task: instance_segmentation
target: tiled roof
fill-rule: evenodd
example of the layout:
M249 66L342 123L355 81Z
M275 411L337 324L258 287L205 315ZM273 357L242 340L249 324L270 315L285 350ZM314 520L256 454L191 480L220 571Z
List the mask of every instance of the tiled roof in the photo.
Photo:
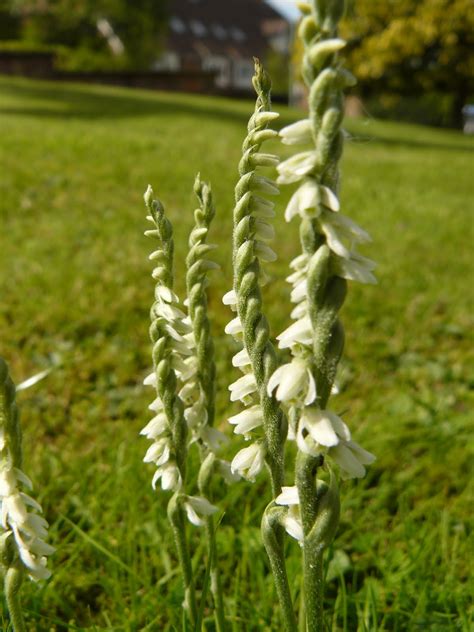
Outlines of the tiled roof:
M234 57L264 56L269 46L266 26L269 22L280 23L285 28L285 20L278 12L261 0L169 0L168 4L170 17L167 48L185 57L200 56L205 49L214 55L224 55Z

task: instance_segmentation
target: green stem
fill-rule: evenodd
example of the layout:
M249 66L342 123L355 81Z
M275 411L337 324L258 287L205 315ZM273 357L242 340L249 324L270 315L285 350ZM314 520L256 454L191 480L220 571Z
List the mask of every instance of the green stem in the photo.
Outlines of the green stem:
M216 626L217 632L225 632L227 626L226 625L222 587L221 583L217 557L217 551L214 521L211 515L206 519L206 531L208 543L208 552L211 568L211 592L213 597Z
M26 629L20 603L20 589L23 578L23 569L19 568L16 566L12 566L6 571L5 578L5 594L8 608L14 632L26 632Z
M304 535L303 548L303 569L304 595L307 632L321 632L323 628L323 587L321 570L323 549L320 544L312 538L308 537L314 525L318 512L318 500L316 484L317 469L321 464L321 459L299 452L297 456L296 467L296 481L300 502L300 509Z
M305 632L324 632L325 628L324 624L323 607L323 549L314 545L304 547L303 557L304 569L304 585L306 620L307 624Z
M185 593L185 607L188 613L192 626L197 618L197 611L195 591L192 566L186 539L185 524L185 519L183 510L179 504L178 494L175 494L170 500L168 506L168 516L171 524L179 561L182 573Z
M262 537L266 551L270 561L270 565L276 588L281 609L284 630L287 632L297 632L298 628L293 606L291 594L286 569L286 563L284 553L283 541L284 531L280 523L280 519L285 510L271 504L265 511L263 516L261 525Z

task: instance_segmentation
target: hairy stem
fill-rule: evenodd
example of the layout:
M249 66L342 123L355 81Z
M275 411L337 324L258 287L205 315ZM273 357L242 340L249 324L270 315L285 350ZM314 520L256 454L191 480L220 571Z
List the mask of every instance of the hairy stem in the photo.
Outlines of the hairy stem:
M16 565L9 567L5 574L5 579L4 583L6 600L14 632L26 632L25 624L21 608L20 597L20 589L23 579L23 570L17 566Z

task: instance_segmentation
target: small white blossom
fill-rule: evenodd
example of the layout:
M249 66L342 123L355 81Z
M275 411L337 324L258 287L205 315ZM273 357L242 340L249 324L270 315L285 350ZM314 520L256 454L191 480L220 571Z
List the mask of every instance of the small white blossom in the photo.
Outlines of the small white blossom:
M292 362L281 366L275 371L268 382L267 391L270 396L276 388L276 398L280 401L292 402L302 399L306 406L312 403L316 398L316 386L314 378L310 369L302 358L295 358Z
M231 401L235 401L240 400L245 403L247 396L253 393L257 390L257 385L253 373L249 373L244 375L233 383L228 387L230 391L230 397Z
M290 507L287 512L282 521L282 525L290 536L297 540L301 547L303 542L304 536L303 528L300 515L299 507Z
M155 473L152 480L152 485L153 489L156 489L156 485L161 477L161 486L163 490L178 491L182 485L182 478L176 463L169 461L158 468Z
M351 434L349 429L339 416L330 411L311 408L305 410L300 420L296 438L299 449L304 452L315 456L326 451L331 458L341 467L343 478L362 477L366 474L364 466L375 461L375 456L365 450L355 442L351 440Z
M233 357L232 361L232 365L235 367L242 367L251 365L251 360L245 348L244 348Z
M31 579L40 580L49 578L51 573L46 567L47 561L46 556L54 553L55 549L44 541L47 537L48 522L38 514L42 512L41 506L32 498L18 489L20 483L31 489L31 481L17 468L11 466L9 453L7 454L0 471L0 525L6 536L12 534L18 549L18 553Z
M252 482L264 467L266 449L262 443L255 443L239 451L234 458L231 464L231 469L233 473L238 473L243 477Z
M280 494L276 497L275 502L280 505L290 506L299 504L299 495L298 490L296 486L282 486L282 490Z
M188 518L191 523L197 526L202 526L206 523L200 516L209 516L217 511L217 507L213 505L206 499L202 497L186 496L184 503L184 508Z
M148 439L153 440L163 434L167 428L167 419L164 414L160 413L151 419L149 423L140 431L140 435L146 436Z
M229 334L230 335L235 336L239 334L242 334L243 332L242 324L239 317L236 317L227 324L225 328L225 333Z
M280 495L275 500L276 504L287 506L289 508L282 521L282 525L290 536L296 539L301 544L303 540L304 536L300 513L299 506L299 494L296 486L286 487L284 486Z
M347 242L352 245L354 243L366 243L371 241L370 235L349 218L340 214L324 211L319 218L320 227L326 237L328 245L333 252L341 257L350 258L350 249L344 244Z
M368 284L376 284L377 280L372 272L376 266L375 262L353 251L351 251L348 258L338 257L334 257L332 261L333 269L336 275L346 279Z
M281 129L279 133L282 143L289 145L301 144L312 141L312 132L311 121L308 119L303 119L287 126Z
M295 322L277 337L280 349L288 348L298 343L306 345L312 345L313 335L311 322L309 316L307 316Z
M341 474L343 478L361 478L365 476L366 471L364 466L372 464L376 458L373 454L367 451L354 441L349 441L345 442L341 441L338 445L330 450L329 454L339 466L341 469Z
M300 180L313 170L316 165L317 157L315 152L312 150L299 153L291 157L279 164L277 168L279 175L277 180L277 184L290 184Z
M148 449L142 462L148 463L152 462L159 467L165 464L169 460L170 456L170 449L169 442L167 438L163 438L153 442L151 446Z
M224 305L228 305L233 311L237 311L237 298L236 294L234 290L230 290L230 291L226 293L222 299L222 301Z
M303 215L313 209L315 210L309 214L313 217L317 217L323 209L323 206L334 212L339 211L340 207L339 201L336 195L328 187L318 184L313 178L308 178L297 190L292 196L285 211L285 218L288 223L295 215L305 216Z
M234 433L243 435L247 438L252 430L263 425L263 413L261 407L258 405L254 405L227 419L230 423L235 426Z

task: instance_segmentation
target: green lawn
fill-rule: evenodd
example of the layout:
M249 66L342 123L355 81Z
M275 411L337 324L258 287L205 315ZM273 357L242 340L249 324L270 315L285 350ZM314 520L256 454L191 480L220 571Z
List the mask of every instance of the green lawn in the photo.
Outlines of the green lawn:
M185 247L194 207L192 184L196 171L212 181L218 211L213 230L221 271L213 274L209 303L218 342L219 416L225 429L230 410L225 387L238 373L229 367L233 346L222 331L230 316L219 300L231 284L229 245L236 166L252 103L188 96L0 78L1 163L0 168L1 353L7 360L17 382L57 361L60 365L44 382L19 394L24 432L24 463L51 524L51 538L59 549L51 560L53 578L44 585L26 584L23 593L31 631L68 630L158 631L180 629L182 592L165 511L167 495L150 489L152 470L140 462L149 443L137 435L148 419L148 398L141 382L149 370L148 311L153 291L148 254L153 245L141 235L146 226L142 194L150 182L175 223L178 288L182 290ZM379 286L352 285L342 315L348 338L340 376L345 388L336 401L358 440L378 457L365 480L342 485L343 511L325 587L329 611L335 606L332 631L472 631L469 560L472 549L472 425L473 348L472 344L473 222L469 207L473 196L473 141L454 132L366 120L346 123L350 133L343 161L342 208L372 234L373 242L363 253L378 261ZM270 493L264 475L255 484L239 483L221 504L226 513L218 530L228 609L234 632L281 629L272 582L259 534L259 518ZM282 220L286 190L276 220L278 261L269 268L273 278L265 294L268 315L275 335L287 325L289 288L284 282L288 261L298 250L297 227ZM299 548L289 542L291 585L299 593ZM204 551L198 530L194 529L195 563L201 564ZM283 123L298 115L281 107Z

